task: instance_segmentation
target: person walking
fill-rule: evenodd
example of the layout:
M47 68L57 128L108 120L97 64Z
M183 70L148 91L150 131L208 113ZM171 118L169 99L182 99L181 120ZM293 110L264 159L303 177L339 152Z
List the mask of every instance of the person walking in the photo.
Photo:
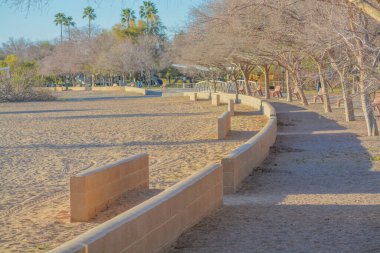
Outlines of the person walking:
M316 82L316 88L318 94L319 92L319 91L321 88L321 82L319 78L318 78Z

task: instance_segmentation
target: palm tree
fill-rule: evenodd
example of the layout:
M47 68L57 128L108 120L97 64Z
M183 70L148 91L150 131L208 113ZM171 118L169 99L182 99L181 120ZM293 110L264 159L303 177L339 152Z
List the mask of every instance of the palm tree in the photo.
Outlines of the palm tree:
M69 17L65 17L63 24L63 25L67 27L68 31L68 36L69 40L71 39L70 32L70 27L74 27L75 26L75 22L73 20L72 16L67 16Z
M125 8L127 9L122 9L121 20L122 23L127 25L127 28L129 28L130 24L131 21L135 21L136 18L135 11L130 9L131 8Z
M85 8L83 14L83 18L88 18L89 33L88 33L89 35L89 39L91 36L91 21L96 19L96 15L94 9L90 6L89 6Z
M60 25L61 33L61 43L63 39L62 27L64 22L66 18L66 17L64 13L58 13L54 16L55 18L55 20L54 21L57 26Z
M155 5L152 1L143 1L143 5L141 6L140 7L140 11L139 13L141 18L146 20L147 28L148 33L152 33L152 28L154 23L157 19L157 15L158 11Z

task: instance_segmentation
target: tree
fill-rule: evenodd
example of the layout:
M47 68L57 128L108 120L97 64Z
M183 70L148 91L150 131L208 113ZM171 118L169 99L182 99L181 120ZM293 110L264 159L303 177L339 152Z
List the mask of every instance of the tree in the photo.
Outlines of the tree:
M83 14L82 18L88 18L88 37L91 38L91 21L95 20L96 18L95 10L90 6L89 6L85 8Z
M63 38L63 25L66 18L65 14L60 12L55 15L55 19L54 21L56 25L56 26L60 25L60 32L61 30L60 36L60 40L62 44Z
M129 28L131 22L135 22L136 18L135 11L129 8L125 8L127 9L122 9L121 20L122 24L126 24L126 27Z
M153 34L153 29L155 25L155 24L158 20L158 16L157 15L158 11L155 5L152 1L143 1L143 5L141 7L140 5L140 10L139 12L141 19L145 19L146 21L147 27L147 31L149 34Z
M63 25L67 27L68 35L68 39L71 40L71 38L70 27L74 27L75 26L75 22L73 20L72 16L67 16L69 17L65 17L63 23Z

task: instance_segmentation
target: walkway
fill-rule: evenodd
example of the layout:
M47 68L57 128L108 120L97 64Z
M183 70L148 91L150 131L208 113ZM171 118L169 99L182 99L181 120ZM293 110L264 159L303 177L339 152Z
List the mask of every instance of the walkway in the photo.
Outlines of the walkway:
M230 253L255 252L380 252L380 162L371 161L371 156L380 155L380 138L360 137L334 120L326 118L319 113L306 110L301 107L284 103L276 103L279 121L279 136L270 156L261 167L252 174L244 183L242 188L237 194L226 196L224 207L181 237L170 252L174 253L185 252L226 252Z

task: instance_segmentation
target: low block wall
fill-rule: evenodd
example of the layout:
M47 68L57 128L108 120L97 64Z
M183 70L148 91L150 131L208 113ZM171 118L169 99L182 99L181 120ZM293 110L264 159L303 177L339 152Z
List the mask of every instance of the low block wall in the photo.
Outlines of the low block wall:
M136 93L144 96L147 95L147 91L145 89L141 88L131 87L127 86L123 88L125 89L124 90L127 92Z
M233 193L237 191L241 185L242 181L256 168L264 161L269 154L270 148L275 142L277 134L277 119L275 110L268 102L262 101L256 98L240 95L238 100L242 103L257 108L261 109L263 114L268 117L268 121L263 129L257 134L245 143L236 149L227 156L222 159L222 163L224 172L224 193L227 194Z
M185 96L189 96L190 98L191 94L194 94L195 93L197 97L197 99L208 100L212 99L211 98L211 93L206 93L190 92L184 92L183 95Z
M235 103L233 99L229 99L228 102L228 111L230 114L230 116L234 116L234 107Z
M191 93L189 94L190 100L191 101L197 101L197 93Z
M212 94L212 105L217 106L221 105L220 104L220 95L218 94Z
M35 87L31 89L36 90L47 91L54 92L62 92L64 89L64 87Z
M69 90L76 91L85 91L86 89L86 87L69 87Z
M231 130L231 116L229 112L225 112L219 117L218 118L218 130L217 128L218 138L220 140L225 139L228 134Z
M261 164L269 154L270 147L274 144L277 132L277 118L271 118L268 122L264 129L263 129L256 135L222 159L222 163L224 172L224 193L228 194L236 192L240 187L243 180L249 176L251 172Z
M71 218L71 222L87 221L94 217L97 213L107 207L109 203L118 198L124 193L129 190L140 188L149 188L149 158L147 154L140 154L100 168L87 170L75 176L70 178L70 196Z
M223 199L223 172L220 164L215 164L205 168L193 175L145 202L110 220L51 251L53 253L74 252L72 253L101 252L113 253L120 252L128 253L147 252L164 252L183 232L197 223L202 219L221 206Z
M228 101L233 100L242 104L253 107L261 111L268 119L268 121L264 128L256 135L222 159L224 188L224 193L227 194L233 193L237 191L241 185L242 181L256 168L265 160L269 153L270 147L274 145L277 134L277 120L275 108L265 101L251 96L222 93L217 93L220 95L220 101L223 103L231 103ZM225 134L223 131L219 131L219 118L218 120L218 138ZM198 93L199 95L203 93Z
M92 87L92 91L110 91L108 92L114 91L119 92L123 92L125 91L125 87L117 86L108 86L104 87L94 86Z

